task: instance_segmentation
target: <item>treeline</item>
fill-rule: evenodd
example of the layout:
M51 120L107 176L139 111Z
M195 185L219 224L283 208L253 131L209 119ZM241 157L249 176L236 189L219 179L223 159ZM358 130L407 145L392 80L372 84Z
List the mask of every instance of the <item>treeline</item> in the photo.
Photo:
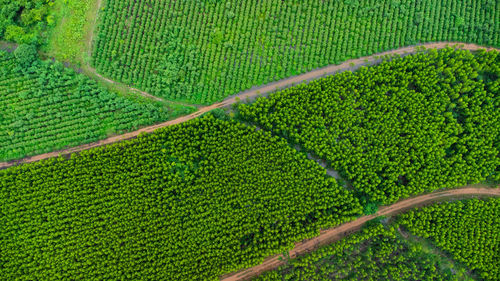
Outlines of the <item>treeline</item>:
M98 30L95 39L92 63L100 73L115 80L134 85L150 93L167 98L203 104L211 103L251 87L305 72L330 64L337 64L346 60L404 46L433 41L454 41L471 42L483 45L500 46L500 3L493 0L454 1L430 0L394 0L330 1L309 0L219 1L197 0L190 1L158 0L146 1L124 0L108 0L100 13Z
M500 280L500 198L485 200L476 199L465 201L451 202L429 206L401 215L399 222L407 228L414 234L431 240L436 246L450 254L454 259L467 265L469 269L475 271L483 280Z
M353 219L361 213L361 207L357 199L332 178L327 177L324 169L289 146L286 141L267 132L231 121L222 121L209 115L178 125L164 128L131 140L74 154L70 159L55 158L0 170L0 205L2 209L0 238L1 244L0 265L0 279L66 280L71 279L100 280L218 280L219 275L260 263L265 257L293 248L293 242L319 235L319 228L331 227Z
M37 57L37 52L33 46L22 45L12 54L0 50L0 111L0 161L4 161L53 151L69 146L74 146L99 140L113 134L121 133L158 122L167 120L175 116L190 113L195 109L180 106L168 107L161 103L151 101L141 98L129 98L108 91L99 86L96 82L63 66L60 62L40 61Z
M393 225L386 229L382 224L376 223L364 228L359 232L351 235L339 241L323 247L309 254L290 260L283 266L273 271L263 273L254 281L280 281L285 280L290 281L323 280L350 280L354 281L365 280L369 281L384 280L418 280L422 281L439 280L458 280L451 272L442 270L440 259L423 251L421 247L409 243L400 237Z
M486 181L500 181L500 125L499 96L500 56L497 51L472 53L467 51L448 48L439 51L433 50L384 62L379 65L361 69L355 73L345 72L301 85L273 94L268 98L260 98L251 105L243 104L239 105L239 117L289 139L291 143L298 144L308 151L325 160L346 179L350 182L364 203L387 204L408 196L442 188L451 188Z

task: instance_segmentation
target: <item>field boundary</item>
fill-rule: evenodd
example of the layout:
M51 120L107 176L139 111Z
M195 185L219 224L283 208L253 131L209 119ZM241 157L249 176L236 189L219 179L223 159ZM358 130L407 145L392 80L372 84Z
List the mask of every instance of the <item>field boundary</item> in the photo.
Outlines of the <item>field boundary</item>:
M500 52L500 49L492 47L486 47L474 44L457 42L435 42L411 46L404 47L355 59L348 60L338 65L331 65L321 68L316 69L306 73L290 77L258 87L254 87L250 89L229 97L220 102L215 103L211 105L198 108L196 112L165 122L149 126L127 133L110 137L99 141L57 151L0 163L0 169L4 169L11 166L38 161L45 159L73 153L137 137L140 133L150 133L157 129L182 123L198 117L214 109L227 107L244 100L249 100L261 96L266 96L273 92L320 78L329 75L345 71L353 71L363 66L373 65L379 63L383 60L396 56L403 56L416 53L423 49L442 49L448 47L473 51L484 49L488 51L496 50ZM105 78L110 83L121 84L112 80ZM137 89L126 86L132 91L137 91ZM99 76L103 79L105 77Z
M348 222L336 227L320 231L320 235L313 238L296 243L294 248L288 252L290 258L294 258L315 250L322 246L324 246L340 240L346 236L360 230L365 223L382 216L392 216L414 208L446 200L455 199L463 199L473 197L500 197L500 185L493 188L479 185L470 185L455 189L434 192L402 200L388 206L380 207L379 211L375 214L362 216L352 221ZM236 272L219 277L221 281L240 281L249 280L267 271L273 270L286 263L286 258L281 254L265 258L261 264Z

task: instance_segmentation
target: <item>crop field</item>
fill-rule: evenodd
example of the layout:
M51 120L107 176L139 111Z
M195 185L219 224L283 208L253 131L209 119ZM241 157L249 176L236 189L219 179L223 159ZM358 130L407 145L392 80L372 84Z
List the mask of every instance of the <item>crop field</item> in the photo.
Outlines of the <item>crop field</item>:
M496 198L487 200L479 200L475 199L462 202L450 202L431 206L412 211L401 216L400 223L410 230L413 234L429 239L438 247L451 254L454 259L467 265L469 269L475 271L484 280L500 280L500 199Z
M14 55L0 50L0 109L0 161L9 160L56 150L69 146L74 146L99 140L112 134L116 134L135 129L142 126L169 119L177 115L190 113L193 109L180 106L174 108L168 107L163 104L146 100L142 98L127 98L105 90L97 85L95 81L64 67L59 63L45 62L37 60L29 68L20 64Z
M113 145L84 152L68 160L60 158L0 170L0 224L4 227L0 234L2 252L0 259L2 280L13 280L27 276L33 279L66 279L105 280L113 279L216 280L219 275L259 263L266 256L291 248L294 241L318 235L318 229L329 227L351 220L362 212L357 199L331 178L327 177L324 169L287 145L285 141L266 132L231 121L222 121L209 116Z
M308 280L344 280L348 281L371 280L420 280L424 281L439 280L457 280L450 272L442 271L440 267L440 261L438 257L425 253L421 248L413 246L399 237L394 227L386 228L379 223L367 227L356 233L340 241L321 248L311 253L296 259L289 260L287 264L276 270L264 273L253 281L278 281L287 280L291 281Z
M276 93L267 98L260 98L251 105L243 104L239 106L239 117L289 139L291 143L299 144L306 150L325 160L346 179L350 181L364 202L392 203L401 198L441 188L450 188L490 180L499 180L500 161L499 157L500 117L498 92L500 68L500 55L497 51L473 53L462 50L443 49L439 51L434 50L385 62L371 68L363 68L355 73L347 72L321 79Z
M500 280L500 0L0 0L0 280L86 280L251 281L404 280L413 281L448 280Z
M336 1L302 0L285 1L277 0L247 1L163 1L107 0L100 15L100 22L94 48L92 61L98 72L119 81L135 85L143 90L165 98L203 104L210 103L254 86L308 71L315 68L386 50L427 41L458 41L500 46L500 5L498 1L478 0L468 1L434 0L418 1L410 0L394 1L390 0Z
M412 210L397 217L395 221L385 225L375 221L360 231L341 240L294 259L288 260L286 264L275 270L264 273L253 280L260 281L278 281L287 280L291 281L308 280L475 280L499 280L500 265L498 261L500 257L499 241L500 225L500 198L492 198L483 200L475 199L447 202ZM431 241L431 246L445 251L443 253L436 252L436 248L427 249L425 245L417 244L401 232L401 228L408 228L413 234ZM465 264L468 268L463 268L457 262Z

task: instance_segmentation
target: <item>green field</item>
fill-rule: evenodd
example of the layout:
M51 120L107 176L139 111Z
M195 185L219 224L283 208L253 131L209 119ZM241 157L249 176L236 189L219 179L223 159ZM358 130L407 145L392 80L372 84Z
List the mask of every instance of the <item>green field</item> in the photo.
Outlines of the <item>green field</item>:
M498 1L484 0L462 1L422 0L394 0L328 1L310 0L216 1L204 0L182 1L163 1L107 0L100 14L100 19L94 45L92 63L100 74L121 82L134 85L152 94L170 99L202 104L211 103L254 86L302 73L321 66L340 63L348 59L422 42L437 41L457 41L500 46L500 5Z
M273 94L268 98L260 98L252 105L240 104L239 117L289 139L291 143L298 144L307 151L328 162L342 177L350 182L364 202L373 202L388 204L409 196L442 188L451 188L489 180L500 181L500 125L499 96L500 56L497 51L473 53L461 50L444 49L439 51L434 50L384 62L379 65L362 69L354 73L346 72L301 85Z
M497 195L500 190L474 190L476 186L500 187L500 0L132 0L0 0L0 280L124 280L223 281L256 277L255 281L400 280L424 281L437 280L500 280L500 199L474 199L444 202L444 198ZM402 199L446 189L455 190L408 200L395 206L387 206ZM391 217L376 217L381 214L396 214ZM410 205L421 208L406 211Z
M484 280L500 280L500 198L485 200L472 200L439 204L415 210L401 216L400 224L406 227L414 234L421 237L428 238L439 248L451 254L454 259L462 263L475 272Z
M209 116L179 125L165 128L129 141L85 151L66 160L59 158L0 170L0 224L4 229L0 231L1 263L0 279L7 280L25 279L146 280L218 280L219 275L260 263L266 256L292 248L293 242L318 235L318 229L329 227L351 220L362 212L357 199L331 178L327 177L324 169L287 145L285 141L266 132L231 121L222 121Z
M97 16L97 4L98 0L57 0L51 9L55 24L48 32L46 44L42 48L43 51L61 61L69 61L78 64L88 64L90 61L90 49L93 31Z
M32 65L27 66L21 65L14 55L0 50L0 89L0 161L4 161L39 154L95 141L105 138L111 135L133 130L143 126L170 119L176 116L192 112L195 108L169 105L151 101L141 97L129 96L122 96L104 89L85 76L65 67L60 63L56 63L35 59Z
M500 233L500 198L483 200L475 199L441 203L413 210L396 218L395 222L384 225L377 222L371 223L360 231L341 240L294 259L288 260L286 264L273 271L266 272L253 280L260 281L353 280L481 280L500 280L500 243L498 234ZM414 234L430 240L432 244L428 250L426 240L417 243L400 229L407 228Z
M288 260L287 264L275 270L264 273L253 280L258 281L279 281L336 280L357 281L362 280L379 281L394 280L419 280L423 281L446 280L457 280L453 273L442 270L441 266L442 262L438 256L426 254L421 247L411 245L401 237L393 227L386 228L381 224L374 224L364 228L360 231L332 244L295 259Z

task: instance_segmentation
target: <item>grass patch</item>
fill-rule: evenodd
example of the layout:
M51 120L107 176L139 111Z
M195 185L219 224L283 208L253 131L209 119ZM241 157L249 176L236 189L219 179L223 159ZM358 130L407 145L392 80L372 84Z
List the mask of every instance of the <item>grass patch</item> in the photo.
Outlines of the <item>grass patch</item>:
M58 0L53 7L53 14L54 18L57 23L55 27L49 33L49 37L47 45L42 48L48 55L56 58L61 61L83 64L87 61L87 49L90 48L95 21L97 14L99 0Z

